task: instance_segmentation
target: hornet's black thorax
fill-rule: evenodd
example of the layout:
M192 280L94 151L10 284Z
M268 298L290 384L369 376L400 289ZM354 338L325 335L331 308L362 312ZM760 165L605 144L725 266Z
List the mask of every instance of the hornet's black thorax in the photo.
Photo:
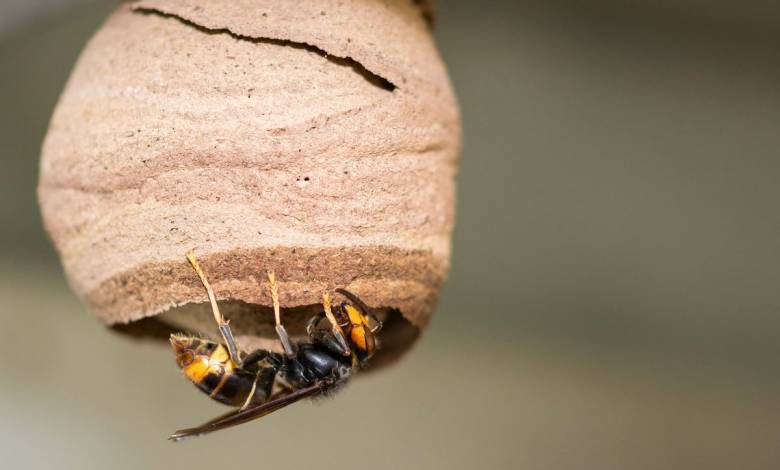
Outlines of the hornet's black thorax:
M348 378L352 370L350 358L341 356L318 344L305 343L300 345L295 358L287 361L281 371L285 380L295 387L304 386L321 379L333 379L338 383Z

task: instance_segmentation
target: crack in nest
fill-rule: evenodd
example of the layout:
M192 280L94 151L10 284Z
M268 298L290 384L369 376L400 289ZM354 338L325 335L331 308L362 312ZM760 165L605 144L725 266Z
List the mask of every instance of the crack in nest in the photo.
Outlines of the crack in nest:
M354 72L362 77L371 84L390 93L397 89L396 85L389 80L371 71L358 61L351 57L341 57L333 55L318 47L310 44L291 40L248 36L237 33L227 27L219 28L210 28L173 13L164 12L154 8L144 7L134 7L132 11L137 14L157 16L176 20L185 25L209 35L226 34L235 39L260 44L269 44L302 50L316 54L337 65L351 68Z

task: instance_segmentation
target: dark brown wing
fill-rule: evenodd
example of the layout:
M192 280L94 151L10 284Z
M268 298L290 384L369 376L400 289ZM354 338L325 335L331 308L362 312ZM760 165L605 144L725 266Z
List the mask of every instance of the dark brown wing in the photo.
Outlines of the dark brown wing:
M169 437L169 440L177 441L209 433L241 424L265 416L286 406L296 402L304 398L314 396L326 389L327 383L323 381L314 384L308 387L290 392L283 395L278 395L272 399L266 402L243 410L239 409L230 412L205 423L197 427L177 431Z

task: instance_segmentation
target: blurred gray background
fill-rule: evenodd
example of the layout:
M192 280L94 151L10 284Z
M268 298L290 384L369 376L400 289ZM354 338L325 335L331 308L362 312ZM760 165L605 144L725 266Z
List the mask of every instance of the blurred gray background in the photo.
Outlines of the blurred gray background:
M301 405L210 438L173 445L164 439L174 428L195 424L222 410L182 380L167 348L122 337L105 329L68 291L55 255L41 228L35 197L38 153L51 111L81 47L117 3L110 0L3 0L0 7L0 293L3 299L0 380L0 456L3 468L306 468L689 469L780 469L780 183L780 2L762 1L439 1L437 36L461 102L465 133L453 270L437 316L416 349L397 366L354 382L344 393L326 403Z

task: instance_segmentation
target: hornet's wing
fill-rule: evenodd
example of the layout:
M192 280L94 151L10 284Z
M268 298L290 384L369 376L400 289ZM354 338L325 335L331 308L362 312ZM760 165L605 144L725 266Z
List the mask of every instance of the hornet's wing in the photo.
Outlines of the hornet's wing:
M311 397L320 393L326 388L326 382L322 381L314 384L308 387L280 395L278 395L267 402L244 409L238 409L216 418L197 427L177 431L169 437L169 440L177 441L213 432L251 421L262 417L307 397Z

